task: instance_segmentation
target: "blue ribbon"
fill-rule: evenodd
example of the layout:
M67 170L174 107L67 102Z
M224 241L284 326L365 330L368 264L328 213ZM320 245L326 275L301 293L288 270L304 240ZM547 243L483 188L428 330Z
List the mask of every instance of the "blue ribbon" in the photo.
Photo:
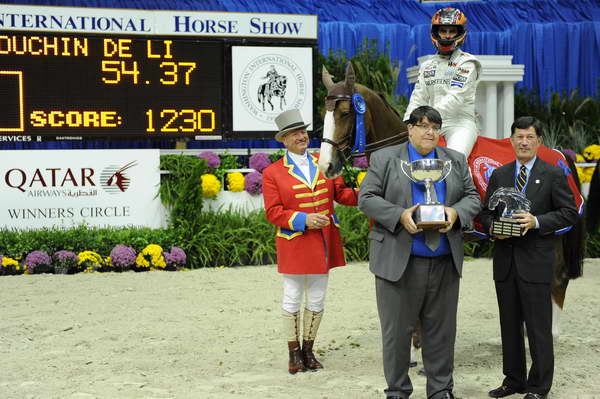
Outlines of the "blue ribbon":
M352 97L352 103L354 107L356 114L356 119L355 140L354 145L351 152L364 152L366 148L366 137L364 123L364 114L366 110L366 103L364 99L361 94L355 93Z

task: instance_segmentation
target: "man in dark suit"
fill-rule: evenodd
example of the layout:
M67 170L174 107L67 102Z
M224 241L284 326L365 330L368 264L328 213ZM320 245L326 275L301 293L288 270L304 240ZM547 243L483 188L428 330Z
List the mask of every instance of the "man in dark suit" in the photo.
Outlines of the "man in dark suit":
M503 356L503 372L505 376L501 386L488 392L490 397L499 398L518 393L526 393L524 399L544 399L551 388L554 366L552 327L551 281L553 277L554 249L559 238L554 232L577 223L578 214L572 194L562 170L543 161L536 156L543 133L541 122L534 117L521 117L511 125L511 140L517 160L494 170L490 178L481 218L484 228L489 231L497 210L492 212L488 207L490 197L499 187L512 187L523 192L531 204L530 212L514 214L524 231L522 237L495 236L493 271L499 308ZM523 322L527 328L532 364L527 377Z
M359 200L359 208L375 222L370 233L370 269L375 275L377 304L382 332L384 373L388 386L385 391L388 399L407 399L413 390L408 373L412 332L419 318L422 326L423 363L427 377L427 396L431 399L453 399L453 370L457 304L464 252L462 227L469 226L472 219L481 209L480 199L470 175L465 156L457 151L438 146L442 121L439 112L429 106L420 106L413 111L408 122L409 142L379 150L371 156L369 169L361 185ZM434 184L437 200L444 205L444 211L448 224L437 231L422 232L413 219L413 213L424 200L424 186L413 182L402 172L401 161L414 161L426 158L435 158L450 162L452 168L446 179Z

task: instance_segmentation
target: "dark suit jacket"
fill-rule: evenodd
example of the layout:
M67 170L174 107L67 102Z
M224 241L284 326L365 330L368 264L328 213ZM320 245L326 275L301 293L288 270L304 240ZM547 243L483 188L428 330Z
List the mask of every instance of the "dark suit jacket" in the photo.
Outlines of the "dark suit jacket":
M401 160L409 161L407 142L399 145L384 148L374 153L370 158L370 165L367 173L361 184L359 199L359 207L369 217L375 220L372 230L369 234L370 242L370 270L377 276L390 281L398 281L406 268L410 255L412 244L412 235L407 232L400 222L400 217L405 209L413 206L411 180L401 171ZM444 205L454 208L457 212L458 218L453 227L447 234L454 263L459 275L461 275L464 252L462 226L468 226L481 209L480 199L470 175L465 156L457 151L443 147L436 147L437 158L451 161L452 169L446 180L446 192Z
M554 249L559 237L552 233L557 230L575 224L579 216L572 193L562 170L545 162L538 157L535 162L530 173L525 193L526 197L532 202L530 213L538 218L539 229L533 229L528 231L525 236L499 240L495 240L493 266L493 275L495 281L503 281L509 272L512 261L516 266L518 275L525 281L536 283L550 283L553 277ZM490 196L500 187L514 187L516 162L512 162L497 169L491 175L484 202L484 207L480 219L485 230L488 231L497 211L490 211L488 205Z

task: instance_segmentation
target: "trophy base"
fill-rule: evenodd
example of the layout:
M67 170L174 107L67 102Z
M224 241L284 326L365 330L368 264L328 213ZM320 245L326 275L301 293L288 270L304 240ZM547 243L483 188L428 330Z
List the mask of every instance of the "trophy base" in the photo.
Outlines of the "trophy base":
M522 237L524 229L520 224L515 222L511 219L501 218L492 222L492 235L501 235L515 237Z
M447 226L449 222L447 221L445 216L444 205L438 204L422 204L416 209L415 216L415 222L418 228L425 230L438 230Z

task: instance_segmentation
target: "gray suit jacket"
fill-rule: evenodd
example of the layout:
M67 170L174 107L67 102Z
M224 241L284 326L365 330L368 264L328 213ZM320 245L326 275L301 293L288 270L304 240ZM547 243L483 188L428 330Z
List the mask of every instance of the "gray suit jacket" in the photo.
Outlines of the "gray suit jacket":
M398 281L406 269L412 245L412 235L407 232L400 222L400 217L404 210L412 206L412 185L410 180L401 170L401 160L409 161L407 143L382 149L371 155L369 169L360 187L359 207L366 215L375 221L372 230L369 234L370 242L370 269L375 275L390 281ZM481 209L481 202L469 172L465 156L457 151L443 147L436 147L437 158L452 161L452 169L446 180L445 205L453 208L457 211L458 219L447 235L450 245L454 264L460 276L464 255L462 227L468 225Z

